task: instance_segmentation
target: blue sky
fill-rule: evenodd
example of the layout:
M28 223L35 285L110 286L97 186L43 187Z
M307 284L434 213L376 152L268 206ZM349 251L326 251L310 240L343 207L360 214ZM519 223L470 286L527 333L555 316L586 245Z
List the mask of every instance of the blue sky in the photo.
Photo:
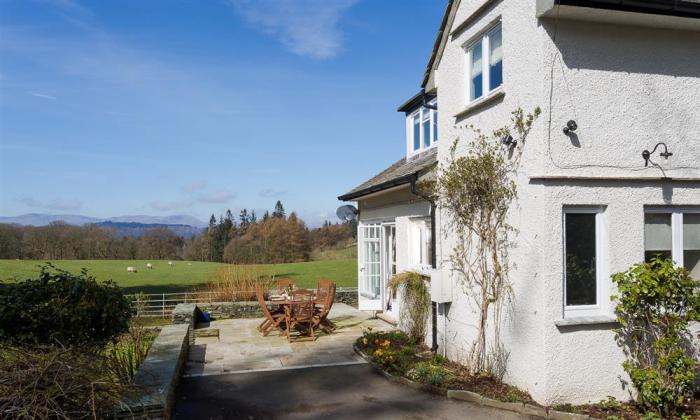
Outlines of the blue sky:
M11 216L30 212L79 214L101 217L135 214L189 214L204 220L229 208L271 209L278 198L313 225L333 216L338 196L402 156L404 152L404 119L395 108L418 90L446 1L440 0L182 0L156 1L0 0L0 215Z

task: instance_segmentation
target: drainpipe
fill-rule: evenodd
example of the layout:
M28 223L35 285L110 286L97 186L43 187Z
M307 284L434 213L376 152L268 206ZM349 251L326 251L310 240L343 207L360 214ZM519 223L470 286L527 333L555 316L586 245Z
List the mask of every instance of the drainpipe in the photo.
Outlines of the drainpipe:
M436 209L437 207L435 202L431 197L422 194L417 190L416 185L418 178L418 173L413 175L410 183L411 189L411 193L421 198L430 203L431 244L431 266L433 269L437 268L436 259L437 261L436 242ZM437 339L437 302L431 302L432 322L432 339L431 352L436 353L438 348Z

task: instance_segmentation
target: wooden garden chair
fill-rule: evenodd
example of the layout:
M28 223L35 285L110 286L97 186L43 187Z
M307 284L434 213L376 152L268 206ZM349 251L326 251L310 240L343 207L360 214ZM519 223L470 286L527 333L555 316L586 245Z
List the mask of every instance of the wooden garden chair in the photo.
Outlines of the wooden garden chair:
M276 328L280 329L284 333L284 328L282 328L281 324L285 319L285 314L281 312L271 312L266 303L264 297L264 292L261 284L256 282L255 289L256 296L258 303L262 310L265 318L261 324L256 328L266 337L270 332Z
M317 306L314 323L326 332L329 333L337 327L333 322L328 319L328 315L335 299L336 289L336 284L327 279L319 279L317 287L316 302Z
M290 287L294 287L296 285L296 281L294 279L290 278L282 278L277 281L277 289L278 293L283 293L286 289Z
M314 308L314 294L312 290L300 289L292 292L289 304L284 306L285 312L285 319L287 330L287 335L288 341L291 341L291 332L295 326L305 327L308 330L310 339L315 340L314 329L314 317L315 313Z

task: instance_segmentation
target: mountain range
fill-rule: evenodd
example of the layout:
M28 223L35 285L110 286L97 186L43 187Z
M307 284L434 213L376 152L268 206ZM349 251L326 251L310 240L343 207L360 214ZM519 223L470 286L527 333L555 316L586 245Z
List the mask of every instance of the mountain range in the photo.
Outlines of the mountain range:
M192 216L186 215L153 216L145 215L120 216L107 218L100 218L70 214L54 214L30 213L18 216L6 217L0 216L0 223L14 224L36 226L44 226L56 221L63 221L68 224L80 226L92 223L110 222L119 223L160 224L165 225L186 225L199 228L207 227L206 223Z
M98 218L79 215L67 214L54 215L48 214L31 213L12 217L0 217L0 223L15 224L29 226L44 226L57 221L62 221L68 224L78 226L93 224L101 227L115 230L120 236L139 237L149 230L156 228L166 228L183 237L191 237L199 234L208 225L197 218L187 215L153 216L144 215L122 216L107 218Z

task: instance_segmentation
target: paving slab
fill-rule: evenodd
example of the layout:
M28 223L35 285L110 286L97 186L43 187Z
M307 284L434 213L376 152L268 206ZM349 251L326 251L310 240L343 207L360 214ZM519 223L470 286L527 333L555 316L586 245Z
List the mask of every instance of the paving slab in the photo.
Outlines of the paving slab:
M365 362L355 354L352 347L356 339L361 336L364 328L371 328L375 330L391 330L393 326L345 304L338 303L333 306L329 318L339 327L330 334L320 333L314 341L298 341L288 342L286 337L275 331L264 338L256 329L263 319L234 319L216 320L209 323L200 325L195 336L195 344L191 346L187 364L185 366L184 376L207 376L254 370L290 369L295 367L357 363ZM218 330L218 335L213 333Z

